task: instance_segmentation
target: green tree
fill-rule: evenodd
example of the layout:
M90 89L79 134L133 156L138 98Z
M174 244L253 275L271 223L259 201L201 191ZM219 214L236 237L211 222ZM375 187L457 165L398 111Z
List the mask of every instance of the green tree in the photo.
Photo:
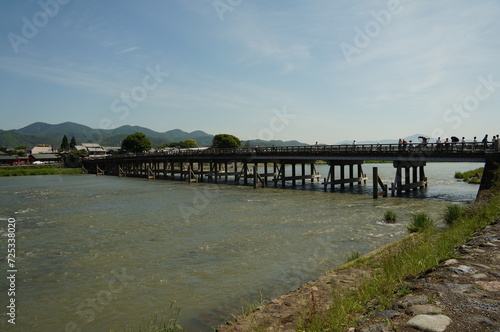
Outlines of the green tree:
M61 150L65 151L69 150L70 147L67 136L65 134L62 140L60 148Z
M191 139L187 139L184 141L186 148L197 148L198 146L197 142L195 140Z
M191 139L186 139L185 141L173 142L166 143L161 145L156 148L159 149L163 149L169 147L191 148L195 148L198 147L198 143L195 140Z
M76 145L77 145L76 141L74 137L73 136L70 142L70 147L71 149L75 149Z
M240 148L242 145L240 139L232 135L228 134L218 134L216 135L215 135L212 141L212 148Z
M124 150L128 152L135 152L137 153L149 150L151 149L151 143L144 133L137 132L135 133L127 136L123 141L121 147Z

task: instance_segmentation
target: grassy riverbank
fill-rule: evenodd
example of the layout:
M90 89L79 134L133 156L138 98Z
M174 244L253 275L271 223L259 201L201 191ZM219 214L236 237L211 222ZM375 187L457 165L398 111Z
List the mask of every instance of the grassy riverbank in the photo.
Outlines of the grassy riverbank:
M462 180L471 184L478 184L481 182L482 174L483 176L484 167L465 172L456 172L454 177L458 179L462 179Z
M239 316L235 322L219 326L217 331L222 332L280 330L292 330L304 332L326 331L333 332L343 332L350 328L355 328L374 313L391 308L394 303L404 296L413 292L412 283L427 272L434 270L444 261L451 258L460 258L457 249L466 243L473 234L489 225L499 221L500 217L500 169L494 177L492 190L481 192L476 202L468 206L450 205L441 215L446 228L436 228L436 222L424 214L415 215L408 227L409 235L397 241L359 258L352 254L350 259L356 259L304 285L297 290L272 300L269 304L247 315Z
M314 309L318 306L313 303L310 308L305 308L299 322L299 331L343 331L347 328L355 325L357 318L370 313L368 308L376 306L383 308L387 308L394 298L399 295L411 292L406 286L406 281L416 278L425 272L436 267L445 260L457 256L455 248L464 244L475 231L495 222L500 217L500 174L498 174L495 188L482 194L479 199L465 210L463 215L452 222L448 229L441 231L437 231L432 228L413 234L375 254L369 257L362 257L342 268L357 266L370 271L370 276L360 281L356 288L348 287L333 287L330 309L321 313Z
M14 166L0 167L0 176L20 176L43 175L58 175L77 174L81 174L81 170L78 168L65 168L60 165L40 165L18 166Z

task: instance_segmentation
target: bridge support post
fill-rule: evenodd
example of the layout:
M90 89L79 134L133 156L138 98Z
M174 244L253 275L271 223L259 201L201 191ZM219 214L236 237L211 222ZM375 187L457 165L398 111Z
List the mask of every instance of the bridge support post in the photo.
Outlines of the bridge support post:
M422 189L427 186L427 178L425 177L424 168L426 162L399 161L398 161L394 161L393 165L396 169L395 181L392 185L391 192L393 197L395 194L400 195L404 189L406 193L413 189L414 191L418 188ZM403 168L405 173L404 179L404 185L402 178ZM419 179L417 179L417 169L419 172ZM410 179L412 174L412 182Z
M126 172L124 168L123 169L122 165L118 165L118 176L121 177L126 177Z
M96 176L103 175L104 175L104 171L100 168L98 164L96 164Z
M185 175L186 175L184 171L184 163L181 161L179 164L179 170L180 178L183 182L185 179Z
M348 183L351 188L356 181L360 186L361 182L366 183L366 177L362 170L363 161L351 160L345 161L331 161L328 175L324 183L324 190L327 191L327 186L329 185L332 192L335 190L335 185L340 184L341 189L345 189L345 184ZM340 167L340 179L335 179L335 169L336 165ZM358 175L356 178L354 175L354 165L358 165ZM346 178L345 173L345 166L349 166L349 178Z
M146 165L147 179L149 180L153 179L154 181L155 177L155 174L153 169L151 165L152 164L148 164Z
M280 171L282 182L282 186L284 189L286 185L285 172L286 174L285 169L285 163L281 163L280 167Z
M265 182L263 178L260 175L258 171L258 165L256 162L253 167L253 184L254 188L256 188L260 187L265 188Z
M373 167L373 198L376 199L381 195L384 197L388 197L388 188L387 184L384 184L380 178L378 174L378 167ZM382 191L379 191L378 187L379 185L382 187Z
M281 171L276 162L274 162L273 165L273 171L274 175L273 177L274 187L277 188L279 178L280 174Z
M350 178L353 178L354 176L354 166L355 165L351 164L349 166L349 174ZM352 188L354 185L354 183L353 182L349 182L349 186Z
M306 177L305 170L305 164L306 163L302 162L301 167L302 182L302 186L305 186Z
M188 182L190 183L194 182L198 182L197 176L196 175L193 170L193 165L191 162L188 167L187 174L188 178Z
M242 169L244 180L244 185L248 185L248 181L249 171L247 162L245 161L243 164L243 171Z

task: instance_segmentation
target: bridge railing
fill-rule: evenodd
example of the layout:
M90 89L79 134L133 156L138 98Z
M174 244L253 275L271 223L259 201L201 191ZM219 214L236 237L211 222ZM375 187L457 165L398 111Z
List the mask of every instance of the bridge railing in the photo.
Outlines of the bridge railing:
M499 152L499 144L497 140L496 142L478 143L470 142L463 143L459 142L441 143L418 143L396 144L355 144L333 145L293 146L239 148L235 149L215 149L211 148L203 149L179 149L123 155L132 157L149 156L174 155L192 156L196 155L201 156L205 155L216 156L239 155L286 155L296 154L313 155L320 155L342 153L386 153L390 154L412 152L420 152L433 153L437 152L450 153L469 153L471 154L489 152Z
M399 152L412 151L435 152L470 152L470 153L487 151L498 152L498 142L491 142L487 143L477 142L468 142L464 143L458 142L448 143L418 143L396 144L356 144L334 145L295 146L273 147L267 147L255 148L257 152L262 153L331 153L354 152Z

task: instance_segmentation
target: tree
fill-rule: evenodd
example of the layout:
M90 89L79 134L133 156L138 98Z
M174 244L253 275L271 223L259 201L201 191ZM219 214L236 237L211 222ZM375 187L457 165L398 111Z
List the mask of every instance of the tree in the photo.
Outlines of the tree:
M240 139L232 135L226 134L219 134L215 135L212 141L212 148L239 148L241 147L241 143Z
M196 148L198 147L198 143L195 140L191 139L186 139L185 141L173 142L163 144L157 147L157 149L163 149L169 147L176 148L174 147L185 148Z
M149 150L151 149L151 143L144 133L137 132L135 133L127 136L123 141L121 147L122 149L127 151L128 152L133 152L137 153Z
M65 135L64 134L60 148L61 150L65 151L69 150L70 147L67 136Z
M77 144L75 139L74 136L73 136L70 142L70 147L71 149L75 149L75 148Z
M186 139L184 142L184 143L187 149L188 148L197 148L198 146L197 142L195 140L191 139Z

